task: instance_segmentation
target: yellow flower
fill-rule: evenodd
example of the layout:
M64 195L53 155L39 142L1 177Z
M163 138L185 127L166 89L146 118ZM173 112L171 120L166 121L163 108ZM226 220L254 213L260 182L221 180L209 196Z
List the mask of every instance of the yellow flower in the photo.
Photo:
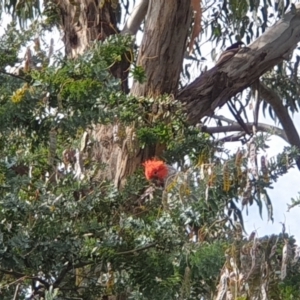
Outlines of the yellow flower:
M15 103L20 103L23 99L27 90L28 90L28 87L26 83L24 86L19 89L16 90L13 94L11 98L12 102Z

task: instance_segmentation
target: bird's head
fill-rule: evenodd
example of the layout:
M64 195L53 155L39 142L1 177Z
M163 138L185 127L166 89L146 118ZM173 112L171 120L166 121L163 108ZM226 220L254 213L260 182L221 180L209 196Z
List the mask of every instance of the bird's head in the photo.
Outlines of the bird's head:
M242 47L245 46L245 45L246 44L241 41L237 41L237 42L226 48L226 52L227 50L238 49Z
M146 179L150 181L155 180L153 181L157 180L161 182L162 183L165 181L168 176L169 171L168 168L167 164L160 160L155 159L151 159L144 162L143 165L145 169L145 175Z

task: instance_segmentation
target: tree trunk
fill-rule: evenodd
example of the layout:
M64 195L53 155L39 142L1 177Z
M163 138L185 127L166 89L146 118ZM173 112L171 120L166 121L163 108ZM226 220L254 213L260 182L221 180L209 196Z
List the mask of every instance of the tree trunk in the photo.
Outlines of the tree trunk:
M176 94L178 89L178 83L182 66L184 52L186 51L188 31L191 24L191 20L192 12L189 0L182 1L174 0L162 1L159 5L156 0L151 0L149 4L144 35L138 58L138 65L142 66L146 73L146 81L143 83L134 82L131 93L136 96L157 96L164 93L171 94Z
M145 83L134 83L131 93L136 96L158 96L164 93L176 94L184 53L186 46L188 32L191 22L191 10L190 1L171 0L159 2L151 0L148 7L147 20L145 26L145 31L137 63L144 68L147 78ZM105 38L110 35L118 32L116 25L116 11L111 6L110 2L106 1L103 7L99 10L96 1L83 0L80 4L72 5L70 1L65 0L60 2L63 29L65 36L66 54L71 57L76 56L84 51L92 40ZM100 178L114 180L115 185L119 187L123 185L127 176L133 173L145 159L159 154L156 147L144 149L140 149L139 144L131 142L134 137L134 126L125 129L127 138L123 141L117 143L114 137L114 132L120 129L118 123L108 126L97 126L91 134L95 141L94 156L108 167L99 175ZM121 69L116 76L120 78L120 73L125 69Z
M116 16L118 7L113 7L109 1L104 1L103 5L100 7L97 0L87 0L75 1L63 0L61 1L56 1L60 9L61 24L64 35L65 52L68 57L75 57L85 51L89 45L91 41L97 40L103 40L110 35L118 33L117 25L117 18Z
M178 87L178 83L182 67L183 58L186 47L188 32L191 22L191 8L190 1L167 0L159 3L155 0L151 0L148 7L147 17L145 25L145 30L138 58L138 65L142 66L146 74L146 81L142 83L135 82L131 90L131 94L135 96L158 96L164 93L171 94L176 94ZM142 161L150 157L156 156L160 156L163 147L159 145L142 149L136 143L133 148L128 146L128 143L132 143L131 139L135 137L130 134L135 131L134 126L126 128L126 135L128 138L123 141L122 147L116 146L111 153L115 153L117 159L113 159L109 165L117 160L115 173L115 185L119 187L123 186L127 176L131 174L140 166Z
M78 1L61 0L63 1L56 1L60 9L61 25L64 36L65 51L67 56L71 58L78 56L84 52L92 41L97 40L103 41L109 36L120 32L117 26L119 10L120 9L118 1L104 1L102 5L98 0L84 0ZM130 63L124 56L122 61L113 65L111 69L112 74L117 78L121 79L123 92L128 93L128 84L127 80Z
M211 115L217 107L224 105L230 98L250 85L268 70L281 61L295 48L299 40L300 16L292 11L288 13L243 52L239 52L230 60L209 70L200 76L177 95L178 82L181 70L188 32L191 21L191 10L190 1L168 0L159 2L151 0L148 5L144 34L137 62L144 68L147 77L144 83L134 82L131 92L134 96L158 96L164 93L173 94L186 105L189 124L197 124L205 115ZM143 160L161 154L161 148L154 146L141 150L135 138L135 131L134 126L125 129L125 139L117 143L113 133L120 130L120 125L116 120L116 124L109 126L97 126L92 135L96 141L95 146L95 158L108 166L99 176L103 178L112 179L117 187L122 186L127 176L133 173L140 165ZM106 36L117 33L115 11L111 6L111 2L106 1L100 11L96 0L86 0L81 2L80 6L73 4L69 1L65 0L61 2L63 31L65 31L66 52L70 57L83 52L90 41L99 37L103 40ZM115 75L120 78L124 69L119 68ZM79 6L81 14L77 17ZM300 7L296 6L298 12Z

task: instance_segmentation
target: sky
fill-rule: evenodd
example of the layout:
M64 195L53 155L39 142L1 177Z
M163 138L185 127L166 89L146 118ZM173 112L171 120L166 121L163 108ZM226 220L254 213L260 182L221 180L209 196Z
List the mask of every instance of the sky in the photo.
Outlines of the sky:
M272 202L274 211L274 222L268 221L266 209L263 205L263 219L261 219L258 211L258 207L255 203L250 207L248 209L249 215L247 216L244 210L245 227L248 234L255 230L259 236L269 235L275 233L280 233L282 229L282 226L280 222L284 222L286 227L286 232L295 236L296 240L300 243L300 236L299 223L300 208L296 207L287 212L287 204L291 202L292 197L296 198L300 189L300 171L296 168L294 168L272 185L275 189L269 189L268 192ZM267 152L268 158L275 156L278 152L282 150L284 146L288 146L288 144L278 137L272 137L271 142L267 143L270 147ZM212 60L210 55L211 47L210 43L204 43L201 49L203 55L206 59L205 64L209 68L213 67L214 63ZM62 47L62 37L56 30L52 34L45 37L45 41L49 44L50 38L54 38L54 44L57 49ZM261 113L259 120L261 122L274 125L274 122L268 117L264 118ZM300 129L300 113L294 115L293 119L298 130ZM218 111L218 115L223 115L227 117L232 118L230 114L226 108L223 108ZM227 146L235 153L238 147L242 147L240 143L227 144ZM9 17L6 15L0 27L0 34L2 34L4 26L9 22ZM200 74L199 67L194 66L195 69L191 72L194 78ZM138 32L137 40L141 41L142 34ZM267 153L260 153L265 155Z

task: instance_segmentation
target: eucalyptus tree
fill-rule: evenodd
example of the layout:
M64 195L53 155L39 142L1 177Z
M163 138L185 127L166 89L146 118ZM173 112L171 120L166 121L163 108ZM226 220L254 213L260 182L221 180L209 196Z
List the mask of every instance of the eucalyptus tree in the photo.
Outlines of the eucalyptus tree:
M152 1L61 1L1 1L1 11L13 17L1 38L0 78L1 82L1 168L0 172L1 194L1 291L3 299L102 299L181 299L214 298L265 299L266 295L280 299L299 293L294 283L298 277L297 252L292 247L295 241L283 231L280 235L263 238L243 237L243 219L240 203L244 209L256 202L260 211L266 202L268 217L272 219L272 203L267 192L277 178L299 163L300 140L291 115L298 109L298 49L300 18L300 7L285 1L274 3L263 1ZM147 185L141 163L156 156L178 167L178 179L165 189L176 206L171 210L164 206L161 189ZM274 134L279 136L291 145L271 161L258 153L267 147L266 136ZM43 44L43 35L55 28L63 35L64 51L60 53L53 42ZM211 57L215 61L215 48L226 50L212 68L207 69L205 52L209 44ZM258 117L261 109L280 122L282 128L261 123ZM247 145L231 155L226 149L226 142L239 141ZM229 106L233 119L217 115L218 107ZM214 138L217 133L227 133L223 139ZM18 55L26 48L24 60ZM211 126L208 120L216 120L216 126ZM250 105L254 116L248 116ZM134 38L138 33L142 36L141 40Z

